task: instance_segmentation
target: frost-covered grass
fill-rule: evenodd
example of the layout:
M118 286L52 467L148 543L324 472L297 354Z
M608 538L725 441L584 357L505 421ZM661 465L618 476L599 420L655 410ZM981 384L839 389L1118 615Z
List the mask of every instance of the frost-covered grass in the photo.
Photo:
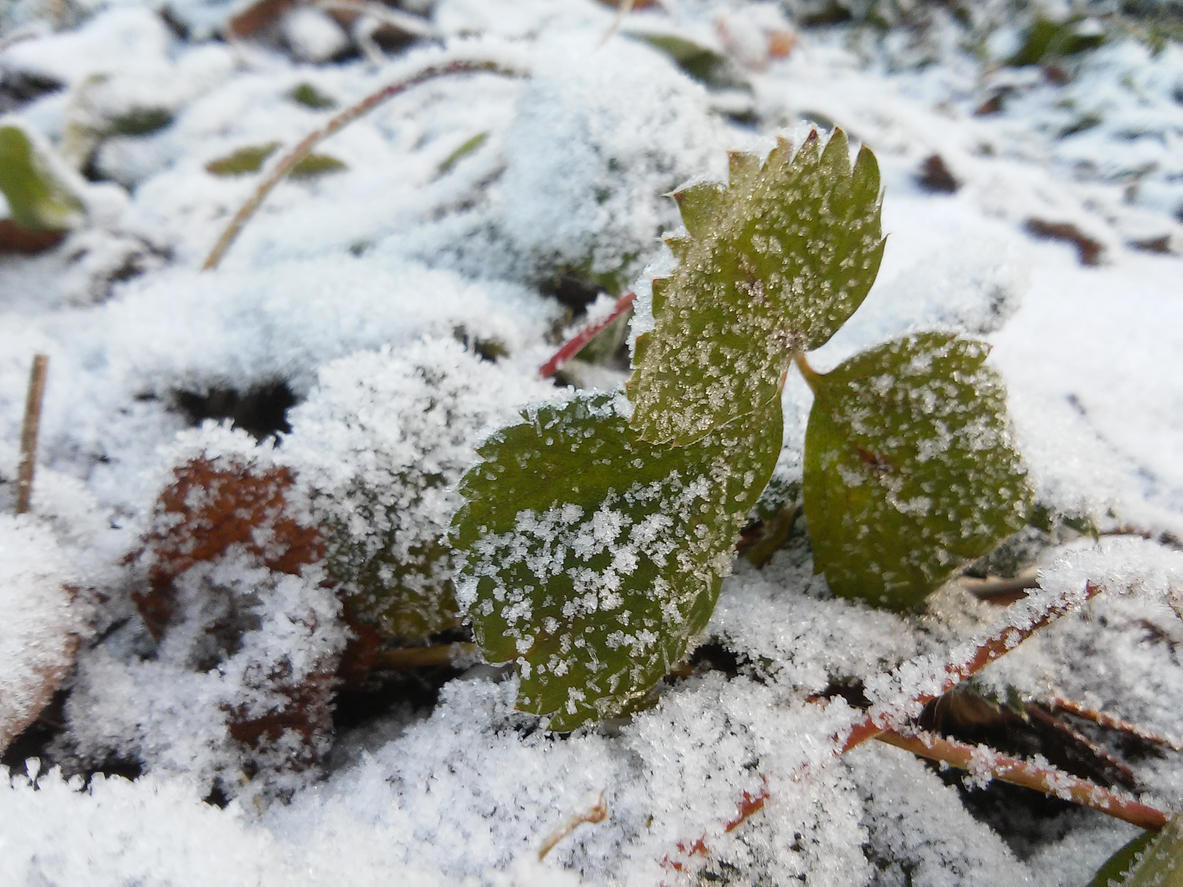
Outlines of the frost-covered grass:
M344 24L307 2L247 38L221 38L242 3L210 0L21 0L0 11L0 124L23 127L85 211L55 247L0 255L0 745L7 774L0 792L0 880L4 883L694 883L700 876L738 883L1082 884L1136 829L1113 818L989 782L987 752L965 778L878 742L834 754L867 713L899 728L981 640L1093 585L1105 590L974 677L973 698L1013 732L1011 754L1051 755L994 700L1048 705L1060 696L1127 720L1177 746L1183 736L1183 466L1183 300L1183 46L1150 33L1177 5L1139 19L1076 3L1108 37L1101 47L1030 66L1007 65L1039 10L973 3L958 22L945 7L871 3L891 28L872 23L859 3L845 25L803 25L823 4L669 0L623 18L595 0L423 0L401 4L416 40L380 42L367 17ZM635 715L558 736L514 708L519 680L462 648L452 664L393 668L392 648L469 641L442 535L460 501L455 485L489 432L519 422L519 409L570 399L537 375L562 340L632 288L644 313L651 281L674 268L660 235L678 232L675 187L726 178L728 150L767 154L779 134L799 145L812 125L838 126L876 152L884 185L882 270L865 304L812 361L826 371L867 347L918 329L965 332L989 341L1036 498L1053 523L985 566L990 574L1036 565L1041 589L1007 610L950 581L915 612L898 615L834 597L814 568L801 521L761 567L738 560L694 656ZM214 271L199 270L228 220L284 151L344 107L426 65L467 55L515 72L437 77L383 104L315 148L344 166L277 186ZM1183 806L1180 754L1088 733L1131 766L1130 794L1159 811ZM50 358L31 511L12 515L29 365L36 352ZM785 445L769 491L797 489L810 390L795 374L784 391ZM612 344L567 368L564 381L611 390L626 377ZM240 150L280 143L258 174L214 175L206 166ZM710 64L690 75L640 34L691 40ZM577 825L540 861L546 838L602 803L606 818ZM950 193L921 184L935 155L957 185ZM393 615L380 602L391 586L413 604Z

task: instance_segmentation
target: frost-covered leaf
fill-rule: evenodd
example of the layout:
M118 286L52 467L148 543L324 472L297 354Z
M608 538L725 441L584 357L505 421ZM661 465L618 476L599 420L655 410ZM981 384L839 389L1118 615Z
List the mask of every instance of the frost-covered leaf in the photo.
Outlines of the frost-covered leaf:
M83 211L82 203L52 173L43 158L39 156L27 134L15 125L0 126L0 190L7 201L12 219L21 227L32 230L63 230L70 227Z
M959 568L983 555L1026 523L1030 494L1020 459L1010 441L1003 383L985 364L988 345L942 333L923 333L897 340L855 356L828 374L810 377L816 395L805 438L804 503L816 565L836 593L899 609L914 606Z
M0 753L41 713L70 667L83 625L75 589L70 588L71 572L69 560L46 527L23 515L1 514L0 519Z
M396 351L360 352L322 367L318 386L304 403L292 411L292 431L283 448L309 497L311 511L325 538L327 567L346 600L353 620L376 628L383 638L418 639L455 626L459 618L453 591L453 556L445 541L449 523L460 502L454 486L475 458L475 448L487 427L507 421L523 403L548 393L542 380L522 381L504 365L484 361L450 338L422 341Z
M143 556L147 566L148 587L131 595L152 635L159 637L176 614L176 579L196 565L215 562L230 550L241 548L275 572L296 576L304 566L321 561L325 550L319 531L292 515L288 500L293 481L292 472L287 467L271 465L268 452L260 448L257 454L245 450L240 457L195 458L173 469L171 483L160 494L144 544Z
M1144 832L1130 841L1109 858L1090 883L1088 887L1106 887L1110 884L1116 884L1122 887L1160 887L1178 884L1183 870L1183 815L1174 815L1160 833Z
M1108 887L1113 882L1119 884L1125 883L1123 876L1129 873L1147 846L1157 835L1152 831L1143 831L1121 847L1112 855L1108 858L1086 887Z
M566 731L592 720L626 712L633 701L651 689L685 653L712 613L722 578L730 569L737 532L770 475L781 445L781 423L779 399L688 447L672 448L642 442L617 412L616 395L598 394L578 398L560 407L545 407L491 439L478 451L483 460L463 478L460 490L467 501L453 522L454 545L466 557L458 579L458 597L472 621L477 642L490 662L517 660L521 679L518 707L550 718L550 729Z
M702 183L675 193L689 236L667 240L680 265L669 278L653 280L652 310L656 328L637 339L628 393L636 408L632 422L644 439L685 444L775 398L789 353L814 349L825 343L861 304L877 274L883 247L880 224L879 173L873 153L863 147L852 170L847 137L837 129L823 151L814 131L794 158L790 144L782 139L763 164L750 155L732 155L730 186Z

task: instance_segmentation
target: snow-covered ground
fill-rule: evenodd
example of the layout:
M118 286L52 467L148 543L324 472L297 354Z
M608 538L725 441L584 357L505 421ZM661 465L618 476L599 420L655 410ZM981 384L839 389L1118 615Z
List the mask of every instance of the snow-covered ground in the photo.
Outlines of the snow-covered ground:
M864 348L908 331L945 328L986 338L1007 385L1017 438L1040 503L1059 523L1093 522L1099 538L1058 529L1037 553L1045 590L1094 581L1107 592L983 672L978 690L1042 703L1065 696L1118 715L1177 742L1183 726L1183 609L1183 59L1177 3L1123 16L1115 3L1012 5L668 0L625 14L594 0L417 0L394 12L372 3L347 25L316 3L291 3L258 32L227 39L239 0L19 0L0 12L0 126L20 126L82 206L63 241L46 251L0 254L0 744L8 770L0 796L0 882L7 884L694 883L701 877L739 883L1082 884L1136 829L1092 810L1038 810L1014 792L989 801L906 752L874 742L835 758L833 741L859 714L839 696L822 706L808 698L843 683L886 705L896 691L882 675L918 672L1007 615L951 582L919 614L897 615L831 597L798 534L761 569L738 562L704 638L715 652L630 719L554 737L514 708L515 678L470 658L418 680L373 673L354 687L340 665L355 634L344 621L332 560L396 550L428 604L452 563L431 549L459 502L454 486L484 435L557 391L537 370L583 319L570 298L594 315L671 264L660 237L680 225L670 191L691 179L725 179L728 150L757 151L835 124L876 152L883 175L886 257L865 305L813 361L822 371ZM216 175L206 167L242 149L277 144L262 169L338 111L386 84L457 59L485 60L498 71L436 77L391 99L315 148L341 166L279 184L214 271L200 265L261 174ZM254 527L204 559L183 532L219 509L217 486L245 470L258 482ZM30 362L37 352L50 357L32 509L12 515ZM1081 53L1010 64L1040 14L1106 40ZM1183 806L1178 753L1136 759L1136 795L1163 811ZM777 480L796 482L810 394L795 376L785 391L785 444ZM612 388L626 373L610 360L573 367L567 379ZM546 837L600 803L607 817L579 825L539 861ZM298 535L311 523L335 528L328 552ZM684 69L670 56L670 36L699 52ZM803 24L823 8L849 13L842 24ZM731 829L744 797L764 807Z

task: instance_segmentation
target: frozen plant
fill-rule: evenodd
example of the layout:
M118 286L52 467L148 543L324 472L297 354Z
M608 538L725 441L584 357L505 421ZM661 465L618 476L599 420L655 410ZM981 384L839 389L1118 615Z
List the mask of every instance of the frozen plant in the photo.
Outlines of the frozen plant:
M984 363L989 346L945 333L917 333L866 351L824 375L811 369L803 355L827 342L863 302L877 274L883 248L878 162L864 146L852 167L846 134L837 129L824 148L814 131L797 153L782 139L764 162L749 154L730 155L730 185L699 183L674 194L688 233L665 241L680 263L670 276L652 282L651 327L634 342L633 373L622 393L573 395L564 405L537 408L486 442L460 488L466 501L453 522L454 545L462 555L458 592L484 656L493 662L516 661L520 677L519 708L548 718L550 729L563 731L633 709L689 650L710 619L740 528L768 482L781 447L781 395L790 363L797 365L815 394L805 440L803 496L816 564L835 593L901 609L920 605L928 593L1025 524L1031 497L1019 457L1011 443L1001 380Z

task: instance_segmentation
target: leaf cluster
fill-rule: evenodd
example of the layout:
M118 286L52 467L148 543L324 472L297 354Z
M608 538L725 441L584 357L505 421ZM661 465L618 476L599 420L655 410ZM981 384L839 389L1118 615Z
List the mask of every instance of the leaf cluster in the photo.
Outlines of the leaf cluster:
M837 129L824 147L814 131L795 154L783 139L764 161L747 153L730 155L730 184L700 183L674 193L687 233L665 241L680 263L670 276L652 282L653 329L636 338L632 375L623 394L577 395L564 404L533 410L489 440L459 488L466 502L453 519L453 543L461 558L457 592L484 655L493 662L516 661L521 680L518 707L549 718L549 727L560 731L631 710L686 653L708 621L746 516L766 487L781 446L781 392L791 364L799 366L815 395L805 442L803 494L816 563L835 593L899 609L916 606L936 587L1024 524L1030 496L1019 457L1010 443L1002 381L984 364L988 346L944 333L920 333L871 349L824 375L811 370L803 355L827 342L862 304L876 277L884 249L878 165L865 146L852 164L846 135Z

